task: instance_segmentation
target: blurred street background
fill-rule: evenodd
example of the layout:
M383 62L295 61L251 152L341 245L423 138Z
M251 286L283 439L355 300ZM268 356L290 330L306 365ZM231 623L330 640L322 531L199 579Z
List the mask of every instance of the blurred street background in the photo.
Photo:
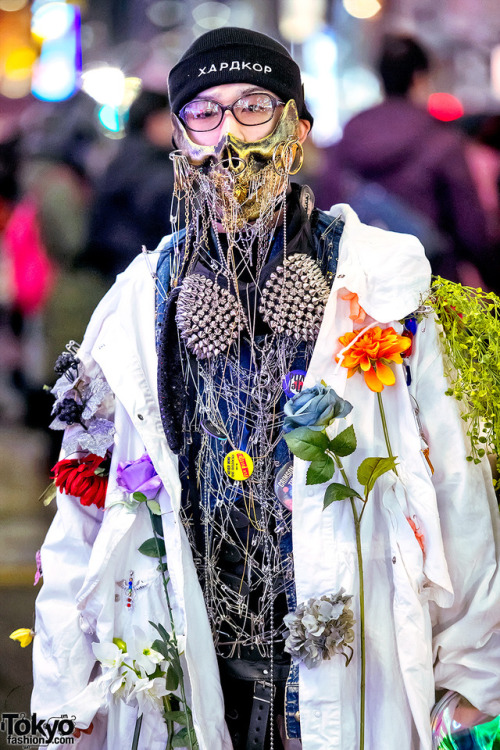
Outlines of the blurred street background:
M56 460L61 433L49 431L51 398L43 386L55 383L54 361L70 340L80 341L94 306L144 243L151 250L169 230L172 183L170 125L166 110L166 81L170 68L198 34L228 24L266 32L284 42L302 68L308 105L316 120L298 179L311 185L322 210L339 201L351 201L364 220L392 229L415 233L423 239L434 270L470 285L496 291L500 290L500 3L496 0L225 0L206 2L198 0L0 0L0 654L0 712L29 710L31 647L23 648L8 638L10 631L33 624L35 557L55 510L37 500L50 481L50 469ZM407 83L400 81L406 64L410 65Z

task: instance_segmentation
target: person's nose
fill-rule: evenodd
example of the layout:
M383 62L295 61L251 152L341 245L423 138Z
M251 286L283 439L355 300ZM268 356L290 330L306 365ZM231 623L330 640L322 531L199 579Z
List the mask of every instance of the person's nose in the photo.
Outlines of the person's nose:
M233 114L230 110L226 110L224 113L223 119L220 126L220 135L223 136L229 133L235 137L245 141L243 127L236 119Z

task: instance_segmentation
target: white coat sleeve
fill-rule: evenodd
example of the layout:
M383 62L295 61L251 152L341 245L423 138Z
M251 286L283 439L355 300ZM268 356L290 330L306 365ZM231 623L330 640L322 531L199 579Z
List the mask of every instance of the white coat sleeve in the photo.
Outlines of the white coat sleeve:
M426 320L419 325L412 367L414 378L412 388L419 406L423 430L430 448L430 458L435 470L432 480L437 494L438 508L445 553L455 598L450 608L441 608L431 602L436 688L453 690L461 694L478 708L494 716L500 714L500 579L498 562L500 541L498 507L492 483L490 468L486 459L477 465L466 460L469 450L465 423L461 418L457 402L445 394L448 384L444 372L440 346L434 321Z
M32 710L40 717L58 716L63 713L74 714L73 704L81 706L82 702L76 698L87 688L95 661L91 646L91 638L77 608L76 597L83 583L93 543L99 527L102 511L93 506L85 507L80 504L79 499L60 493L58 497L58 510L41 549L41 558L44 583L36 602L35 635L33 643L33 662L34 688L32 696ZM84 702L90 716L77 715L78 726L87 727L99 707L91 700Z
M33 665L34 687L32 698L32 711L44 718L65 714L75 716L78 727L87 727L103 701L96 686L92 685L91 675L96 661L91 647L92 637L89 627L77 607L77 595L84 582L94 542L101 526L104 511L94 506L84 507L78 498L58 491L57 498L58 509L41 549L41 565L43 573L43 585L37 599L35 609L35 637L33 643ZM85 353L86 344L85 340L79 353L86 374L91 380L99 369L96 363ZM108 393L94 416L113 420L114 398Z

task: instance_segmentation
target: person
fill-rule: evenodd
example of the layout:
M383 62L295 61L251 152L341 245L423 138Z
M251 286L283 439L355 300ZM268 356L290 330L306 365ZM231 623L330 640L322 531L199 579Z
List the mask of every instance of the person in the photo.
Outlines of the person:
M144 88L130 107L125 137L120 145L118 152L107 168L96 188L91 211L87 246L79 259L79 264L98 270L111 286L117 274L123 271L144 245L149 249L154 249L162 238L170 229L170 212L173 184L173 168L169 157L171 148L171 125L166 94Z
M299 69L282 44L259 32L229 27L207 32L193 43L169 74L169 92L174 124L175 197L184 201L186 226L135 259L96 309L82 345L60 358L53 427L66 427L62 459L54 469L59 509L40 553L44 582L36 603L33 711L40 717L74 716L79 748L163 748L168 745L214 750L258 748L432 750L430 712L438 691L458 695L459 711L481 718L499 713L497 507L487 461L467 462L470 449L456 405L448 395L434 315L424 304L431 274L422 247L415 238L363 225L346 204L325 213L316 209L311 190L288 182L301 162L301 146L314 122L305 101Z
M319 205L329 206L333 195L350 202L364 221L397 231L417 234L423 243L431 263L433 272L455 281L463 281L462 267L474 266L487 282L490 276L491 262L486 233L486 220L465 156L465 140L453 127L432 117L427 110L432 69L429 55L419 42L408 36L389 34L384 37L377 65L384 95L382 102L354 116L345 126L342 138L330 151L317 187Z

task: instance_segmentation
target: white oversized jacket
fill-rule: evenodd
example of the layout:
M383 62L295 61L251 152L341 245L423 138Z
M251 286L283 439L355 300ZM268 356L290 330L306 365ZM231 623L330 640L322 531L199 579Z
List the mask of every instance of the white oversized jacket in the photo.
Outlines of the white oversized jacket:
M393 451L398 457L398 479L392 472L378 479L361 524L365 575L367 671L366 750L431 750L430 714L437 687L458 691L477 707L496 716L500 711L499 578L496 559L499 543L497 507L488 464L468 464L465 428L454 401L447 396L436 326L431 315L419 325L410 360L412 383L408 389L401 366L396 366L397 384L384 388L383 397ZM179 519L181 491L176 456L170 452L162 429L156 385L157 365L154 337L154 283L144 258L138 257L117 281L94 313L79 355L90 373L100 367L115 396L115 442L105 511L82 507L77 498L59 494L58 511L42 549L44 584L37 601L33 709L40 716L76 715L78 726L86 727L94 719L94 732L77 740L78 748L124 750L131 745L137 710L121 701L108 701L100 682L90 643L128 637L133 623L148 629L148 621L168 623L155 560L140 555L136 550L151 533L144 506L133 512L122 503L114 475L117 463L149 453L164 486L160 497L178 633L186 635L186 677L201 750L230 750L216 661L207 615L187 539ZM344 291L356 292L370 319L402 330L398 322L418 307L429 285L429 266L416 238L364 226L350 208L341 204L330 211L345 218L337 271L305 383L307 387L323 380L354 405L347 423L353 422L359 443L356 452L344 461L347 474L356 488L356 468L366 456L387 456L376 398L358 374L349 379L335 361L339 336L353 328ZM295 459L293 495L293 547L298 602L342 589L358 598L354 528L349 501L333 503L325 512L322 508L325 485L305 486L306 463ZM303 750L356 750L359 702L359 648L347 669L341 656L310 670L300 666L300 715ZM163 724L145 715L140 746L144 750L163 750L166 742ZM143 584L130 611L125 607L120 583L132 569ZM432 476L421 451L422 443L410 394L416 401L435 472ZM424 536L425 557L406 518L412 517ZM148 256L153 269L162 247Z

